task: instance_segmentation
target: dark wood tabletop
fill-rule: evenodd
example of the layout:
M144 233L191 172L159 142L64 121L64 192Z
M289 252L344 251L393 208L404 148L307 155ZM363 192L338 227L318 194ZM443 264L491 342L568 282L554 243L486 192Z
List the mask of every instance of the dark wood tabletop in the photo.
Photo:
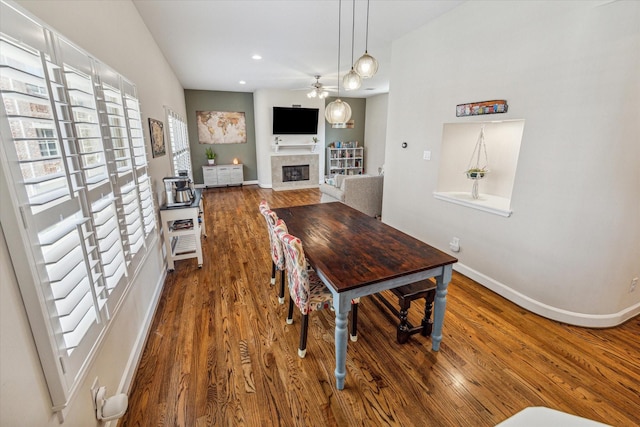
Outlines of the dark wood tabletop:
M279 217L284 220L290 233L301 239L306 256L313 268L321 271L337 292L341 292L410 274L455 263L457 259L376 219L339 202L273 209Z

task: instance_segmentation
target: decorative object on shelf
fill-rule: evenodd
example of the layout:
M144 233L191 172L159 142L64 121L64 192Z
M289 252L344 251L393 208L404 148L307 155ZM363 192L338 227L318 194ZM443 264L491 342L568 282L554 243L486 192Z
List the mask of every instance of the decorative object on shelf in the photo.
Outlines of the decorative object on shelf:
M327 175L333 175L337 174L348 175L358 175L363 173L363 162L364 156L362 147L356 147L356 142L342 142L341 148L334 148L333 144L327 147L327 153L325 157L326 163L326 171Z
M316 137L312 137L312 142L315 144L319 143L318 142L318 138Z
M492 100L488 101L476 102L464 104L460 104L456 106L456 116L459 117L479 115L489 114L506 113L508 110L507 100Z
M377 73L378 67L378 61L372 56L368 52L368 41L369 19L369 0L367 0L367 11L366 26L365 49L365 53L356 61L355 66L355 71L359 74L362 79L367 79L372 77Z
M197 121L198 136L200 144L220 144L247 143L245 112L240 112L196 111Z
M239 160L236 158L233 159L233 164L236 165L240 164L239 163Z
M360 88L362 83L360 75L354 70L354 66L352 65L351 69L345 76L343 80L343 85L347 91L351 90L355 90ZM351 64L354 64L353 60L354 50L355 16L355 0L353 0L352 25L352 39L351 60Z
M211 147L207 147L205 151L205 152L208 162L209 165L214 165L215 163L216 154Z
M320 75L315 75L314 78L316 79L316 83L312 84L313 88L310 92L307 93L307 97L310 98L314 98L318 97L319 99L323 99L327 97L329 93L324 88L323 84L319 82Z
M482 126L468 166L465 172L467 178L473 180L471 195L473 199L479 199L479 194L478 181L483 178L489 173L488 166L488 160L485 139L485 125L483 124ZM484 154L484 162L481 164L481 155Z
M328 123L333 125L346 123L351 117L351 108L349 104L340 100L340 47L341 33L340 29L341 25L341 0L339 0L338 38L338 98L327 105L325 109L325 117Z
M166 155L166 149L164 139L163 122L155 119L149 118L149 126L151 141L153 159L154 158Z

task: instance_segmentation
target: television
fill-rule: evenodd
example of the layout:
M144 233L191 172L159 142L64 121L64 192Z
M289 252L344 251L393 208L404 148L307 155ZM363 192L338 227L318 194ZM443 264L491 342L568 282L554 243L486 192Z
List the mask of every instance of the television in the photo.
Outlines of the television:
M290 134L295 134L299 135L306 134L317 134L318 125L319 109L314 108L280 107L273 106L273 135Z

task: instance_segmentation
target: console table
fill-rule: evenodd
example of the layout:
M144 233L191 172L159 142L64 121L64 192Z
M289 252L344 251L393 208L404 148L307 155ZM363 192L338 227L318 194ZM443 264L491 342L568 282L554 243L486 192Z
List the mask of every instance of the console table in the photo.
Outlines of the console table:
M208 165L202 166L204 186L207 187L227 186L234 185L243 185L243 164L232 164L230 165Z

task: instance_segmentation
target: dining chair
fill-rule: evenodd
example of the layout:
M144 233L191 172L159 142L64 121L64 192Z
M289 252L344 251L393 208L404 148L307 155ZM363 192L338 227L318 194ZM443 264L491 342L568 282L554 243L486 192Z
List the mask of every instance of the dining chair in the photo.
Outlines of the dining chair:
M274 231L274 227L278 218L276 214L270 209L266 200L262 200L259 205L259 209L266 221L270 244L270 252L272 260L271 285L274 285L276 281L276 270L280 271L281 280L278 298L279 304L284 304L285 272L285 260L281 243Z
M287 324L293 324L293 305L297 306L302 315L300 339L298 353L299 357L304 358L306 354L306 346L308 326L308 316L310 312L332 307L333 299L331 293L318 276L315 271L308 266L304 253L302 243L300 239L288 233L287 227L283 220L278 219L274 228L276 235L282 243L286 265L290 298L287 320ZM352 341L357 340L357 315L358 299L352 300L352 308L351 337Z

